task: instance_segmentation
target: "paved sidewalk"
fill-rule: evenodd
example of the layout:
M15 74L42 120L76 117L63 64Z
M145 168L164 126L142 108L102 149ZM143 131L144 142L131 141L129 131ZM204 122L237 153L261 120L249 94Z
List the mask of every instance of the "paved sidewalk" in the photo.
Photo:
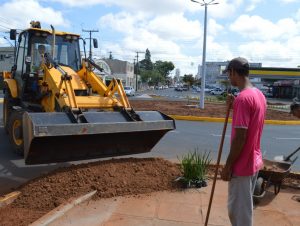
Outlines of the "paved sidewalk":
M91 201L78 205L63 216L50 224L52 226L68 225L77 226L85 225L92 226L174 226L193 226L204 225L210 193L211 186L199 189L190 189L180 192L158 192L144 195L140 195L128 197L120 197L95 201ZM273 193L273 186L270 190L256 207L254 213L254 225L275 226L296 226L300 225L300 202L295 199L296 195L300 195L300 189L283 189L276 197ZM218 180L216 186L209 222L209 225L220 226L231 225L227 216L227 209L226 205L227 197L227 183L222 181ZM208 183L211 185L212 181Z

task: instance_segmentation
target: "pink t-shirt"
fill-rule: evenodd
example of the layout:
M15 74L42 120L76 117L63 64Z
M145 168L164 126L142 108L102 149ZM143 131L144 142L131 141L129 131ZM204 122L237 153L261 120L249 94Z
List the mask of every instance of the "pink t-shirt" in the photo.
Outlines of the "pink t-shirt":
M264 96L261 91L256 88L247 88L242 90L239 95L235 99L233 106L233 114L232 125L231 142L234 137L236 132L235 131L236 128L243 128L247 129L247 136L245 144L241 152L239 157L233 165L233 174L240 176L248 176L252 175L256 172L261 168L263 164L261 151L260 147L260 143L264 122L266 111L266 100Z

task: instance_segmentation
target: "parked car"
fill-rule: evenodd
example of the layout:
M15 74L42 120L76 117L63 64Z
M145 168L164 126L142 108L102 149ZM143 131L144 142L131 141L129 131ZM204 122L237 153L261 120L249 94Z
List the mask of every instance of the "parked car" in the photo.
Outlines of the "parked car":
M181 91L179 92L183 91L183 88L181 86L177 86L176 88L175 86L175 91Z
M134 96L135 94L135 90L130 86L125 86L124 89L127 96Z
M211 96L212 95L221 95L225 92L220 88L216 88L210 91Z

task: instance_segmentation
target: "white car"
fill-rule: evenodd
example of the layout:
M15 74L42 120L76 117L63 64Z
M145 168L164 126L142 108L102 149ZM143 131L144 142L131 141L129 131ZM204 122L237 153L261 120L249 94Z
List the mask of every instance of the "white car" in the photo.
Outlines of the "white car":
M219 88L216 88L211 91L210 92L211 95L221 95L225 92L223 90Z
M124 90L127 96L134 96L135 95L135 91L132 87L128 86L126 86L125 85Z

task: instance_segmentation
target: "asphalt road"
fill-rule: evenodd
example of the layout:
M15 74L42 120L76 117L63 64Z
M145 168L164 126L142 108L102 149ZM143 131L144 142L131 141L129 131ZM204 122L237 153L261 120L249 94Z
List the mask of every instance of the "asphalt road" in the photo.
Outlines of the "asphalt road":
M154 148L150 153L137 155L134 157L162 157L174 160L182 157L182 155L198 148L201 151L211 151L213 159L216 159L223 127L223 123L194 122L190 121L176 121L177 129L168 133ZM28 180L36 177L52 170L56 168L70 165L73 163L53 164L30 166L25 165L23 159L14 154L8 140L8 137L5 133L2 124L2 104L0 104L0 117L1 121L0 126L0 194L8 192L12 188L14 188ZM262 151L266 153L266 157L270 159L277 155L286 155L290 153L298 147L300 143L300 126L284 126L266 125L264 131L262 141ZM225 139L222 157L223 162L225 160L229 150L230 128L231 124L229 124ZM300 171L300 159L295 162L293 166L293 171ZM87 162L87 161L76 162L76 163Z

